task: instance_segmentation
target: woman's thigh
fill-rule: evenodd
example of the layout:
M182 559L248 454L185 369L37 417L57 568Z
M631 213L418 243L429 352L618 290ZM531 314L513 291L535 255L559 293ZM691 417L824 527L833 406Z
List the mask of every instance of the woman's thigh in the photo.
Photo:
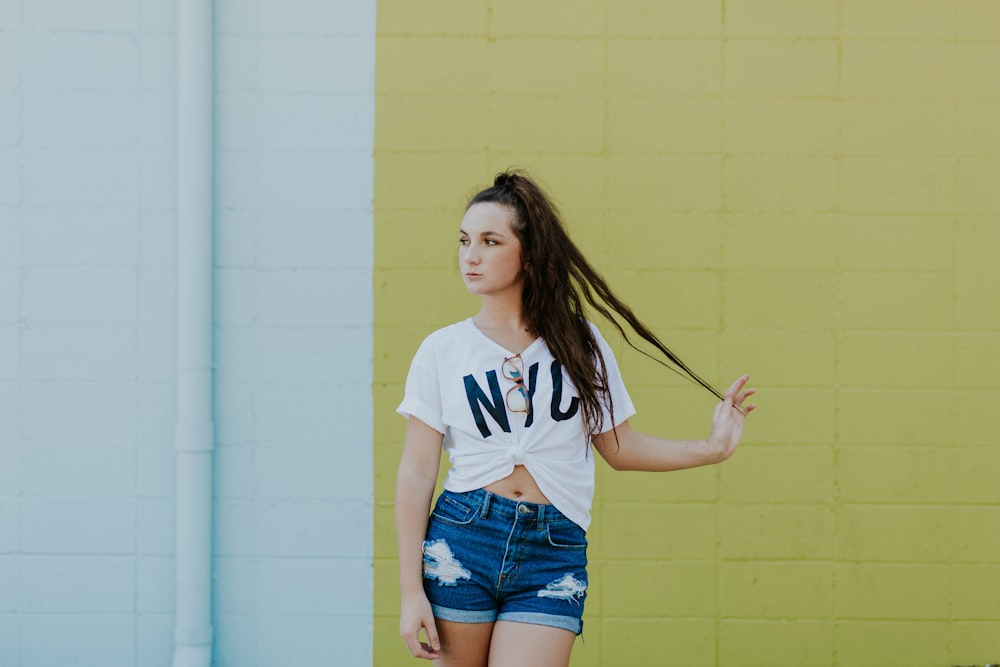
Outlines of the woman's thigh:
M526 623L503 621L497 621L494 625L489 652L488 667L567 667L576 636L572 631L554 627Z
M494 623L465 623L434 619L441 643L441 658L435 661L435 665L442 667L487 667L491 640Z

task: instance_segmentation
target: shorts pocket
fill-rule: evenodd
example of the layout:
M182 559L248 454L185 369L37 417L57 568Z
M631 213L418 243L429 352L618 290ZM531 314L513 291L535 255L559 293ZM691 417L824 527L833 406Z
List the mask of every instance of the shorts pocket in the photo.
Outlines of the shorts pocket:
M573 549L585 549L588 544L585 531L577 525L569 521L564 522L560 521L547 524L547 538L550 545L554 547Z
M469 503L459 496L445 492L439 498L432 512L432 517L436 520L452 525L467 525L474 520L478 511L478 507Z

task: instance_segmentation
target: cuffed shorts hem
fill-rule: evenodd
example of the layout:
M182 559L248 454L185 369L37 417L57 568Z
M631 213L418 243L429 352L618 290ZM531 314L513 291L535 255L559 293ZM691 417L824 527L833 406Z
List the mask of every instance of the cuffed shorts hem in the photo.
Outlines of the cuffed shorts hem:
M495 620L524 623L554 627L567 630L579 636L582 631L582 621L576 617L561 616L541 613L523 612L503 612Z
M497 610L492 610L472 611L455 609L432 604L433 617L448 621L467 623L491 623L497 620Z
M567 630L577 635L582 633L582 621L574 617L561 616L549 614L528 612L506 612L498 614L493 610L474 611L454 609L431 604L432 611L435 618L452 622L471 623L491 623L497 621L503 621L523 623L553 627Z

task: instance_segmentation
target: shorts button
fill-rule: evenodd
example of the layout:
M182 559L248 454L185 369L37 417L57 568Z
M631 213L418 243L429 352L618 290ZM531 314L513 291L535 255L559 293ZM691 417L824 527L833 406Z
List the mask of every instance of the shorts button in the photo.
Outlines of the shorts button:
M521 514L525 514L529 512L530 510L524 505L518 505L517 511Z

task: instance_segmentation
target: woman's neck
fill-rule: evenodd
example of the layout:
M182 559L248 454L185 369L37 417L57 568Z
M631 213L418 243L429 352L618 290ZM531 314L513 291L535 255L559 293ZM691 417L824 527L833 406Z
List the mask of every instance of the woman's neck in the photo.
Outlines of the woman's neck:
M520 300L483 297L481 310L472 318L477 327L483 330L512 333L533 333L524 318Z

